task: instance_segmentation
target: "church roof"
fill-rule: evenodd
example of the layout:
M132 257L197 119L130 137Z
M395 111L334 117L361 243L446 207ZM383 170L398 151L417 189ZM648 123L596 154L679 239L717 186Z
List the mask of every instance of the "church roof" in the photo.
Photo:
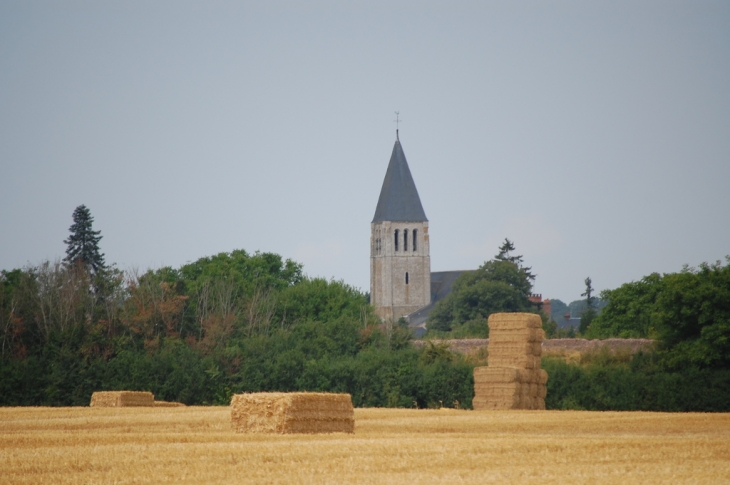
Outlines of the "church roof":
M391 221L402 222L418 222L427 221L417 190L409 169L400 141L396 140L382 187L374 217L373 222Z

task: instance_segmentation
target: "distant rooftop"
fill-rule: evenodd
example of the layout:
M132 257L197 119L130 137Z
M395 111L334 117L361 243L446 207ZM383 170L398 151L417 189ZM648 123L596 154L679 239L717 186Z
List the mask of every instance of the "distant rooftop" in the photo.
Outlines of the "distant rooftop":
M420 222L427 221L419 196L399 140L396 140L381 190L374 217L372 222L392 221L397 222Z
M431 284L431 300L430 304L408 315L407 317L410 327L423 327L430 313L433 309L436 303L446 297L451 292L454 281L462 274L470 272L473 270L466 270L462 271L454 271L430 272Z

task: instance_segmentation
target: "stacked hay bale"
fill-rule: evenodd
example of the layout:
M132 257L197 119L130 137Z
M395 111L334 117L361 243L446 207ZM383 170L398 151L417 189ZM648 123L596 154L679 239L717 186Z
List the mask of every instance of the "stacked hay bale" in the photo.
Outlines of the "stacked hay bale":
M354 433L354 412L350 394L340 394L296 392L294 393L251 393L234 395L231 402L231 425L236 432L247 433L278 433L282 434L299 433L331 433L335 432Z
M140 407L145 406L150 407L154 406L154 396L151 392L129 391L101 391L92 393L90 407Z
M523 313L500 313L490 315L488 322L490 332L488 366L474 368L475 396L473 400L474 410L495 409L532 409L545 410L545 404L547 373L540 368L542 350L541 345L544 338L544 332L541 327L542 323L539 315Z

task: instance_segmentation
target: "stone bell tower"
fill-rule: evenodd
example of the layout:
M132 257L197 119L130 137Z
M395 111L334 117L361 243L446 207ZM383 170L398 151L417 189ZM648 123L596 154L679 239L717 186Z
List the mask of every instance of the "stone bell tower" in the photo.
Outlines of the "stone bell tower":
M385 177L371 227L370 287L371 301L378 315L385 320L396 320L429 304L431 299L430 282L430 249L428 229L428 222L406 160L401 144L397 136Z

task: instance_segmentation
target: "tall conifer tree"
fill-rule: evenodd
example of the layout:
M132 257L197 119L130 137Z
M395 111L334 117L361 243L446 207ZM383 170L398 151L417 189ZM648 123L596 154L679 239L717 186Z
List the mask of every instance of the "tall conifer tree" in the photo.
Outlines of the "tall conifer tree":
M592 282L590 277L587 277L584 282L586 286L586 291L581 296L586 296L586 309L582 314L579 326L579 331L582 335L586 333L592 321L597 315L595 308L595 297L591 296L594 292L592 286Z
M536 276L531 271L532 267L523 267L523 255L515 255L513 256L511 252L515 250L515 244L506 237L505 240L499 248L499 253L495 256L494 260L506 261L516 265L529 281L534 281Z
M74 224L68 229L71 233L68 239L63 241L67 245L65 262L72 265L81 262L90 272L97 273L105 268L104 255L100 252L98 244L101 239L100 232L92 230L93 219L88 208L84 205L80 205L74 210L73 217Z

